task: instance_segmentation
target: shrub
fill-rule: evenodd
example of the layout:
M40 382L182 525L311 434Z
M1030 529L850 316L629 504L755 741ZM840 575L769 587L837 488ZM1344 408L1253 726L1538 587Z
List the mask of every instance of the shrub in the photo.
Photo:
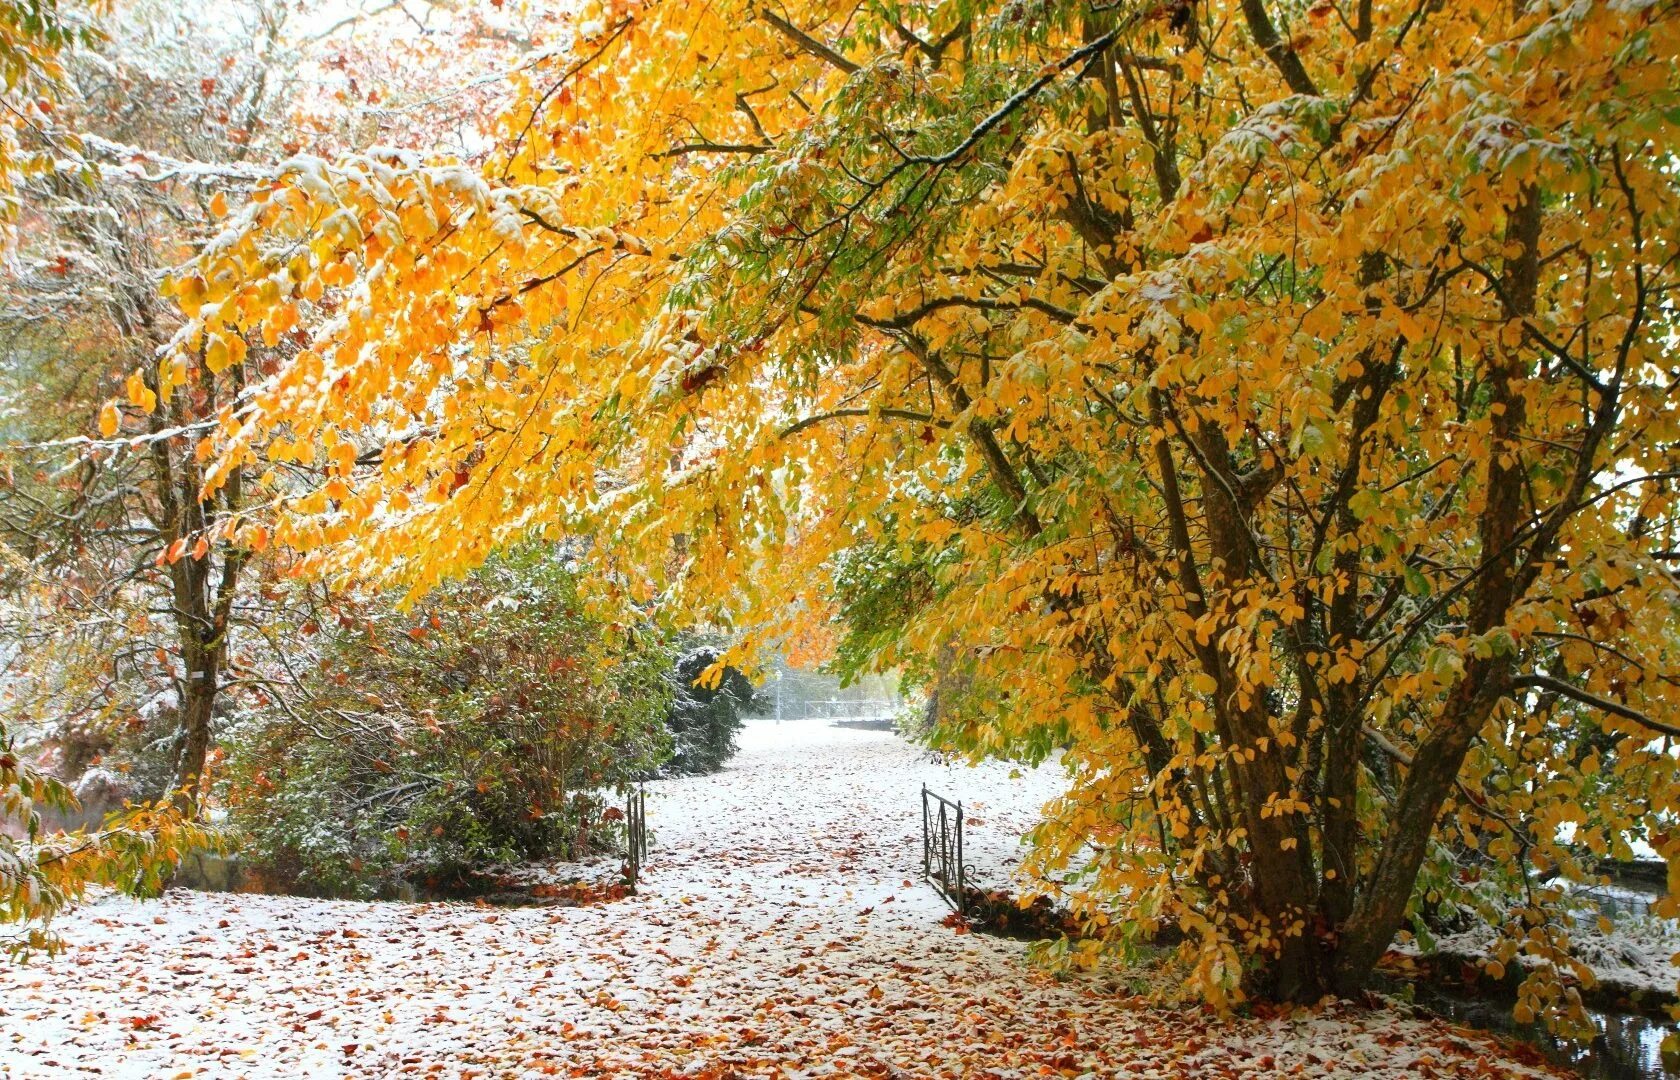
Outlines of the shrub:
M735 737L742 726L742 717L760 712L764 706L751 683L740 670L726 665L714 686L702 677L722 657L718 649L705 645L688 652L677 661L673 674L674 690L666 720L674 748L665 772L677 775L694 775L715 772L737 751Z
M406 616L392 611L341 621L297 699L276 707L237 735L228 801L254 867L282 887L334 895L367 895L389 890L400 877L442 887L458 885L484 866L547 857L579 858L614 844L617 827L603 819L608 795L660 765L671 745L662 723L671 695L668 657L652 635L625 634L584 609L574 575L547 548L530 548L500 557L468 579L439 588Z

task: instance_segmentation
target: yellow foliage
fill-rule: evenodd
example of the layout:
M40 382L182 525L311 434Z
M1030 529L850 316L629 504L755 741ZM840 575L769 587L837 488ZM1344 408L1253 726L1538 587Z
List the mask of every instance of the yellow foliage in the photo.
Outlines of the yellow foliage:
M579 12L571 47L527 66L486 161L292 158L171 290L188 319L173 364L234 362L234 334L304 342L219 433L219 453L334 463L318 489L287 502L274 529L316 573L423 588L530 534L595 537L611 597L795 642L838 613L871 662L970 687L944 733L970 753L1066 751L1073 787L1038 834L1040 866L1087 869L1075 902L1124 926L1179 921L1202 992L1223 1005L1252 985L1295 997L1357 982L1401 924L1418 877L1454 890L1449 838L1586 873L1557 831L1563 808L1616 844L1658 833L1680 805L1666 717L1680 704L1673 575L1680 434L1671 304L1680 209L1667 152L1678 136L1680 26L1671 0L1494 6L1378 1L1341 20L1318 4L1280 28L1275 4L1049 6L1033 21L933 2L893 11L808 0L769 13L739 0L700 6L612 1Z
M134 894L156 894L185 851L222 843L216 832L189 820L167 802L132 807L113 816L99 831L41 833L37 808L48 807L62 811L75 809L75 798L61 783L40 773L0 749L0 843L0 923L18 924L19 929L1 943L14 954L57 947L48 927L53 916L82 897L91 886L109 886ZM0 748L6 745L4 728L0 728Z

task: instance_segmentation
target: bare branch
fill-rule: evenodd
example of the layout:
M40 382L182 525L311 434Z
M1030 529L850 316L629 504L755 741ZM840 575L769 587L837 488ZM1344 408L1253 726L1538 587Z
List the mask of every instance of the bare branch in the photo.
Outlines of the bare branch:
M849 75L859 70L859 66L846 58L833 49L802 31L786 20L765 8L759 8L757 15L798 47L809 54L825 61L839 70Z
M1541 674L1520 675L1512 680L1513 687L1543 689L1600 711L1632 721L1651 730L1673 737L1680 738L1680 727L1656 720L1623 702L1599 696L1564 680Z

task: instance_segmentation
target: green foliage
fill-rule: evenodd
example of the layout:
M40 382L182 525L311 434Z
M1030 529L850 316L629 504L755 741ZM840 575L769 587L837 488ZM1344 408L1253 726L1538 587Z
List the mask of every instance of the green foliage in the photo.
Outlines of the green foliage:
M704 645L682 656L675 665L673 681L675 688L666 720L673 743L673 753L666 771L682 776L716 772L736 751L735 737L742 726L742 717L763 709L752 685L743 673L730 665L723 668L714 682L705 675L720 659L720 651Z
M843 633L836 646L833 668L845 682L883 666L883 657L889 656L918 611L941 593L937 577L940 559L924 546L908 558L879 545L860 544L842 552L836 559L835 588ZM913 658L905 680L914 685L924 683L928 675Z
M468 579L439 588L408 615L389 613L345 622L326 644L320 666L304 680L307 699L277 707L237 737L228 798L251 860L276 886L335 895L368 895L391 889L399 879L443 887L458 885L482 866L546 857L578 858L611 846L617 829L603 817L612 793L655 768L670 752L663 720L670 695L669 658L652 636L626 635L584 608L574 573L547 547L532 547L498 558Z

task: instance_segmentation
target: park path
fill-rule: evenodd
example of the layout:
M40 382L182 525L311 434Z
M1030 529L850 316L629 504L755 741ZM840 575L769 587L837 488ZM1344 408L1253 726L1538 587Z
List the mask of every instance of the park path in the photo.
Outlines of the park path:
M1055 980L1029 967L1020 944L944 926L945 907L919 878L919 791L923 783L968 803L972 859L986 876L1001 876L1017 855L1016 837L1056 787L1055 772L942 766L888 734L763 721L748 725L741 754L719 775L649 785L654 854L640 896L582 907L498 909L462 904L362 903L178 892L148 904L113 898L86 906L59 923L71 947L57 958L0 970L0 1076L34 1077L679 1077L1393 1077L1541 1075L1485 1041L1435 1024L1341 1008L1295 1018L1216 1020L1196 1011L1149 1008L1095 979Z

